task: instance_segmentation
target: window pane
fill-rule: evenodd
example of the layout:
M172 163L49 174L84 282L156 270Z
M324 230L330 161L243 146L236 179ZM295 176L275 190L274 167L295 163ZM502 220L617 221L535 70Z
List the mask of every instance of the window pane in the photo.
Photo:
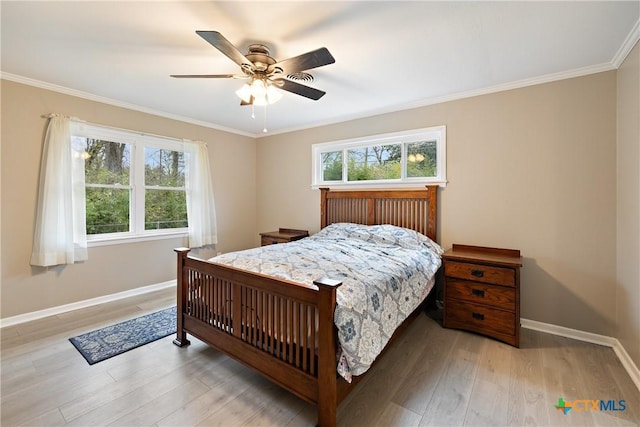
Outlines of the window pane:
M151 190L147 189L145 193L145 230L175 228L183 228L188 226L187 220L186 199L185 191L167 190Z
M184 154L183 152L147 147L145 150L145 185L172 187L184 187L185 181L185 173Z
M400 179L401 175L400 163L401 155L401 144L394 144L392 145L380 145L357 148L348 150L348 181L372 180L393 179Z
M87 234L99 234L121 232L129 232L129 209L130 189L100 188L86 187L86 220Z
M130 167L130 148L129 144L119 143L97 139L83 138L85 142L84 150L85 164L85 178L87 184L114 184L129 185Z
M336 151L332 152L321 153L322 161L323 181L342 181L343 162L343 158L342 151Z
M437 142L435 141L425 141L407 144L407 177L433 177L437 176Z

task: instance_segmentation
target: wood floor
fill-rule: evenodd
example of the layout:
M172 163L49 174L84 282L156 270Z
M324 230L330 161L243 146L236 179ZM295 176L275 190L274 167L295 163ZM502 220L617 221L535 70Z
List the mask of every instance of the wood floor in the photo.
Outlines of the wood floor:
M180 348L173 345L171 336L91 366L82 357L68 341L69 337L170 306L176 300L171 289L1 329L1 426L53 426L136 425L171 426L217 425L228 426L314 426L316 421L315 408L258 376L239 364L195 339L190 347ZM640 418L640 393L623 368L612 349L524 329L519 349L470 333L445 329L427 315L421 315L381 359L372 372L338 409L339 426L497 425L578 426L638 425ZM554 407L560 396L566 400L625 400L626 411L570 411L566 416Z

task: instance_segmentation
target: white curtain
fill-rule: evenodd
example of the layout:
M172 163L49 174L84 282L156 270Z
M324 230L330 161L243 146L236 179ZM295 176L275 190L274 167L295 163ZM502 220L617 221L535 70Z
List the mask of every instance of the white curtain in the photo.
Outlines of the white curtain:
M69 117L53 114L50 115L44 143L41 165L37 212L31 264L37 266L49 266L63 264L70 264L88 259L86 237L84 160L80 152L73 150L70 131L71 121Z
M206 144L199 142L185 142L185 151L187 155L186 188L189 246L194 248L217 243L217 232L214 197L208 153Z

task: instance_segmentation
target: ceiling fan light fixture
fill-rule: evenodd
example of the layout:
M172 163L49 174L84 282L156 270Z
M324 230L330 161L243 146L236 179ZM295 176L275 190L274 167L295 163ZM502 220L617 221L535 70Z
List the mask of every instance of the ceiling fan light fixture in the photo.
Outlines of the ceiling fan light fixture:
M242 100L247 103L250 103L252 94L251 91L251 87L250 85L245 83L241 88L236 91L236 95Z
M268 103L266 97L258 98L259 97L254 97L253 101L253 105L256 106L264 106L268 105Z
M252 83L251 84L251 89L252 95L256 98L265 98L266 96L266 86L265 82L261 79L254 79Z
M237 96L244 102L259 106L274 104L282 98L282 94L268 81L256 78L249 84L244 84L240 89L236 91Z
M283 95L282 94L274 85L270 84L267 87L266 94L267 100L269 104L273 104L277 102L281 99Z

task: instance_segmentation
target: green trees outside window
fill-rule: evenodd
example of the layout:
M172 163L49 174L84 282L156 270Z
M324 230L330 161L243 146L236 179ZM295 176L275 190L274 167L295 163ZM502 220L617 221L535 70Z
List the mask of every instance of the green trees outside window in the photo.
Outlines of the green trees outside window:
M83 147L80 151L85 159L86 213L87 235L126 232L132 231L132 205L136 199L133 191L132 152L134 147L130 144L88 138L74 137L74 145ZM137 172L144 173L144 230L187 227L187 219L185 185L185 161L183 152L150 147L144 147L144 169Z
M342 151L336 151L332 152L322 153L322 159L323 181L341 181L342 179L343 162L342 157Z
M400 162L401 158L401 144L394 144L392 145L383 145L369 146L351 149L347 150L348 156L348 181L376 180L387 179L399 179L401 176Z
M145 230L187 227L186 195L184 190L185 182L185 168L183 152L147 147L145 151L145 183L147 187L145 193Z
M352 148L346 150L347 171L347 181L390 180L402 178L403 146L407 149L404 158L406 173L406 177L411 178L437 177L437 141L421 141L402 144L375 145ZM343 151L322 152L322 181L343 181Z
M95 139L80 138L84 144L86 201L86 226L88 235L130 231L130 171L131 149L130 144L117 143Z
M407 177L411 178L424 177L433 177L437 176L437 145L436 141L420 141L422 142L411 143L407 144Z

